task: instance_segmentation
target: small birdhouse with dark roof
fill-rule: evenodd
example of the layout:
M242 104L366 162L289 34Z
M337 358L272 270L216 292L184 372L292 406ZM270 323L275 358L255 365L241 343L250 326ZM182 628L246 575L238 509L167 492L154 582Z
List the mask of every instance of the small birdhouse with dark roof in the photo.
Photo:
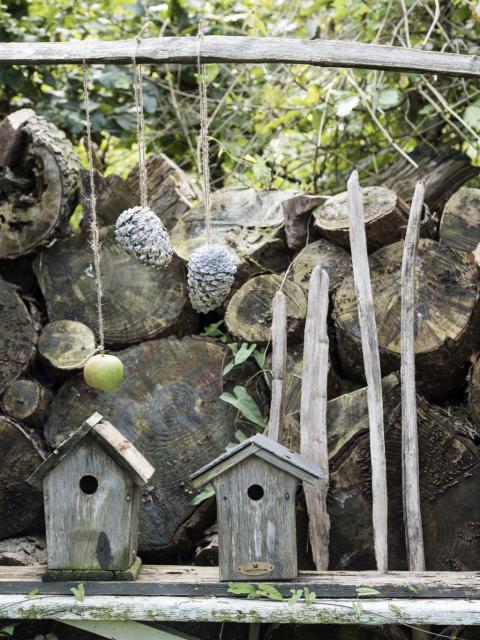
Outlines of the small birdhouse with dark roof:
M224 581L278 580L295 579L298 574L297 562L295 501L297 485L300 480L314 485L324 474L323 470L314 463L264 436L257 434L231 449L192 475L191 479L196 489L209 482L214 484L217 502L220 579Z
M111 424L98 413L94 413L40 465L27 481L34 486L43 481L46 528L48 568L43 580L134 580L142 563L137 556L137 532L140 489L153 475L154 469L133 445Z

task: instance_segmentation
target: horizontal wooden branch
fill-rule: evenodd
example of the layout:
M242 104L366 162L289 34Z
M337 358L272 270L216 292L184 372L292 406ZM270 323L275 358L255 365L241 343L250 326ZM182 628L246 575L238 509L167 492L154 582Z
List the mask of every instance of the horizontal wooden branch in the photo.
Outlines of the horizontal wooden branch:
M480 73L480 60L478 56L419 50L399 47L330 40L308 40L288 38L257 38L230 36L208 36L203 39L201 54L203 62L238 63L259 63L278 62L296 64L309 64L324 67L364 68L471 77L478 77ZM62 43L0 43L0 65L10 64L29 65L52 64L80 64L84 59L88 63L104 63L129 64L135 52L135 43L133 39L120 41L73 41ZM140 42L136 53L137 61L147 63L168 63L195 64L197 59L199 42L195 37L166 37L145 39Z
M457 600L431 599L418 600L414 599L338 599L318 600L313 604L298 603L290 606L286 601L278 602L237 598L150 596L145 597L109 596L86 596L82 604L71 596L45 596L30 599L26 596L0 596L0 612L3 618L15 619L98 620L113 620L166 621L189 622L193 621L218 622L312 624L355 624L376 625L397 623L418 625L425 624L445 625L456 624L480 624L480 600L470 599Z

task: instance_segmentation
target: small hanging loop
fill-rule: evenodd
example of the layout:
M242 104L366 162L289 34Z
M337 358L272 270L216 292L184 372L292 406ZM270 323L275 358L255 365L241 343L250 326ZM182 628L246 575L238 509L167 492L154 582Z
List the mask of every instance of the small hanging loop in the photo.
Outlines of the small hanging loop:
M97 313L98 335L99 344L98 350L102 355L105 349L104 344L104 326L102 306L103 291L102 287L100 265L101 260L99 234L96 205L97 200L96 196L94 172L93 151L91 131L90 106L88 84L88 69L84 58L82 66L83 78L83 86L84 104L86 123L86 130L87 152L89 166L90 208L90 214L89 218L90 226L90 233L91 237L90 242L92 248L94 259L95 280L97 299Z

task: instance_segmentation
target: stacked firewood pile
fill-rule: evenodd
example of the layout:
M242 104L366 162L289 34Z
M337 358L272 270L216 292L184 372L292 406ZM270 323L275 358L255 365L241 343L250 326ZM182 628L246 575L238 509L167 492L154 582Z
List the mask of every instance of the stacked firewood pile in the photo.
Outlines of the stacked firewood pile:
M119 353L127 371L123 384L113 393L99 393L85 386L81 365L95 349L96 315L94 273L88 237L87 179L75 151L61 131L28 109L10 115L0 126L0 457L0 562L9 563L38 562L42 552L43 498L24 482L43 456L96 409L119 427L156 467L156 474L141 496L140 552L145 561L216 562L213 498L194 505L188 475L219 454L241 431L247 435L259 427L221 395L245 388L264 416L268 416L269 349L272 297L281 286L287 298L289 343L285 445L299 449L299 413L307 287L312 267L321 262L330 275L330 356L328 424L330 443L331 569L374 569L367 408L355 293L349 251L347 202L342 184L334 197L308 195L290 190L224 189L212 194L212 239L230 245L240 260L234 289L223 307L206 316L195 313L188 300L185 266L193 250L203 241L204 217L197 186L167 157L155 154L148 159L149 203L169 230L176 255L171 264L161 271L143 265L125 253L113 238L113 225L120 212L138 203L136 169L126 179L97 172L98 215L101 225L105 336L108 351ZM368 247L383 374L390 513L390 569L406 568L401 499L399 337L402 242L415 181L426 180L426 204L418 258L416 351L422 504L427 568L431 570L480 570L480 458L476 429L480 421L480 277L473 253L480 239L480 189L462 187L478 171L460 153L418 151L418 170L400 160L363 189ZM302 567L312 566L308 551L306 514L300 498L298 516ZM265 355L232 367L233 342ZM68 221L79 203L83 207L84 221L76 231Z

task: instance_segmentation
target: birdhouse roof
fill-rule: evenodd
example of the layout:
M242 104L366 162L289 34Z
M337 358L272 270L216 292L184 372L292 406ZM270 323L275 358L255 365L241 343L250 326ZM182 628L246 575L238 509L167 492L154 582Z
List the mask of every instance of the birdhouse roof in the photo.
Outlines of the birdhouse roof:
M252 455L256 455L273 465L302 480L314 485L318 479L324 477L324 471L320 466L301 455L294 452L267 437L260 434L256 434L230 449L208 464L194 473L190 477L195 488L200 487Z
M116 462L123 469L132 476L135 483L140 486L145 485L152 476L155 470L152 466L134 446L130 441L126 438L109 422L103 419L102 415L97 412L90 417L52 452L32 474L26 481L32 485L36 485L62 460L72 452L75 448L87 435L91 435Z

